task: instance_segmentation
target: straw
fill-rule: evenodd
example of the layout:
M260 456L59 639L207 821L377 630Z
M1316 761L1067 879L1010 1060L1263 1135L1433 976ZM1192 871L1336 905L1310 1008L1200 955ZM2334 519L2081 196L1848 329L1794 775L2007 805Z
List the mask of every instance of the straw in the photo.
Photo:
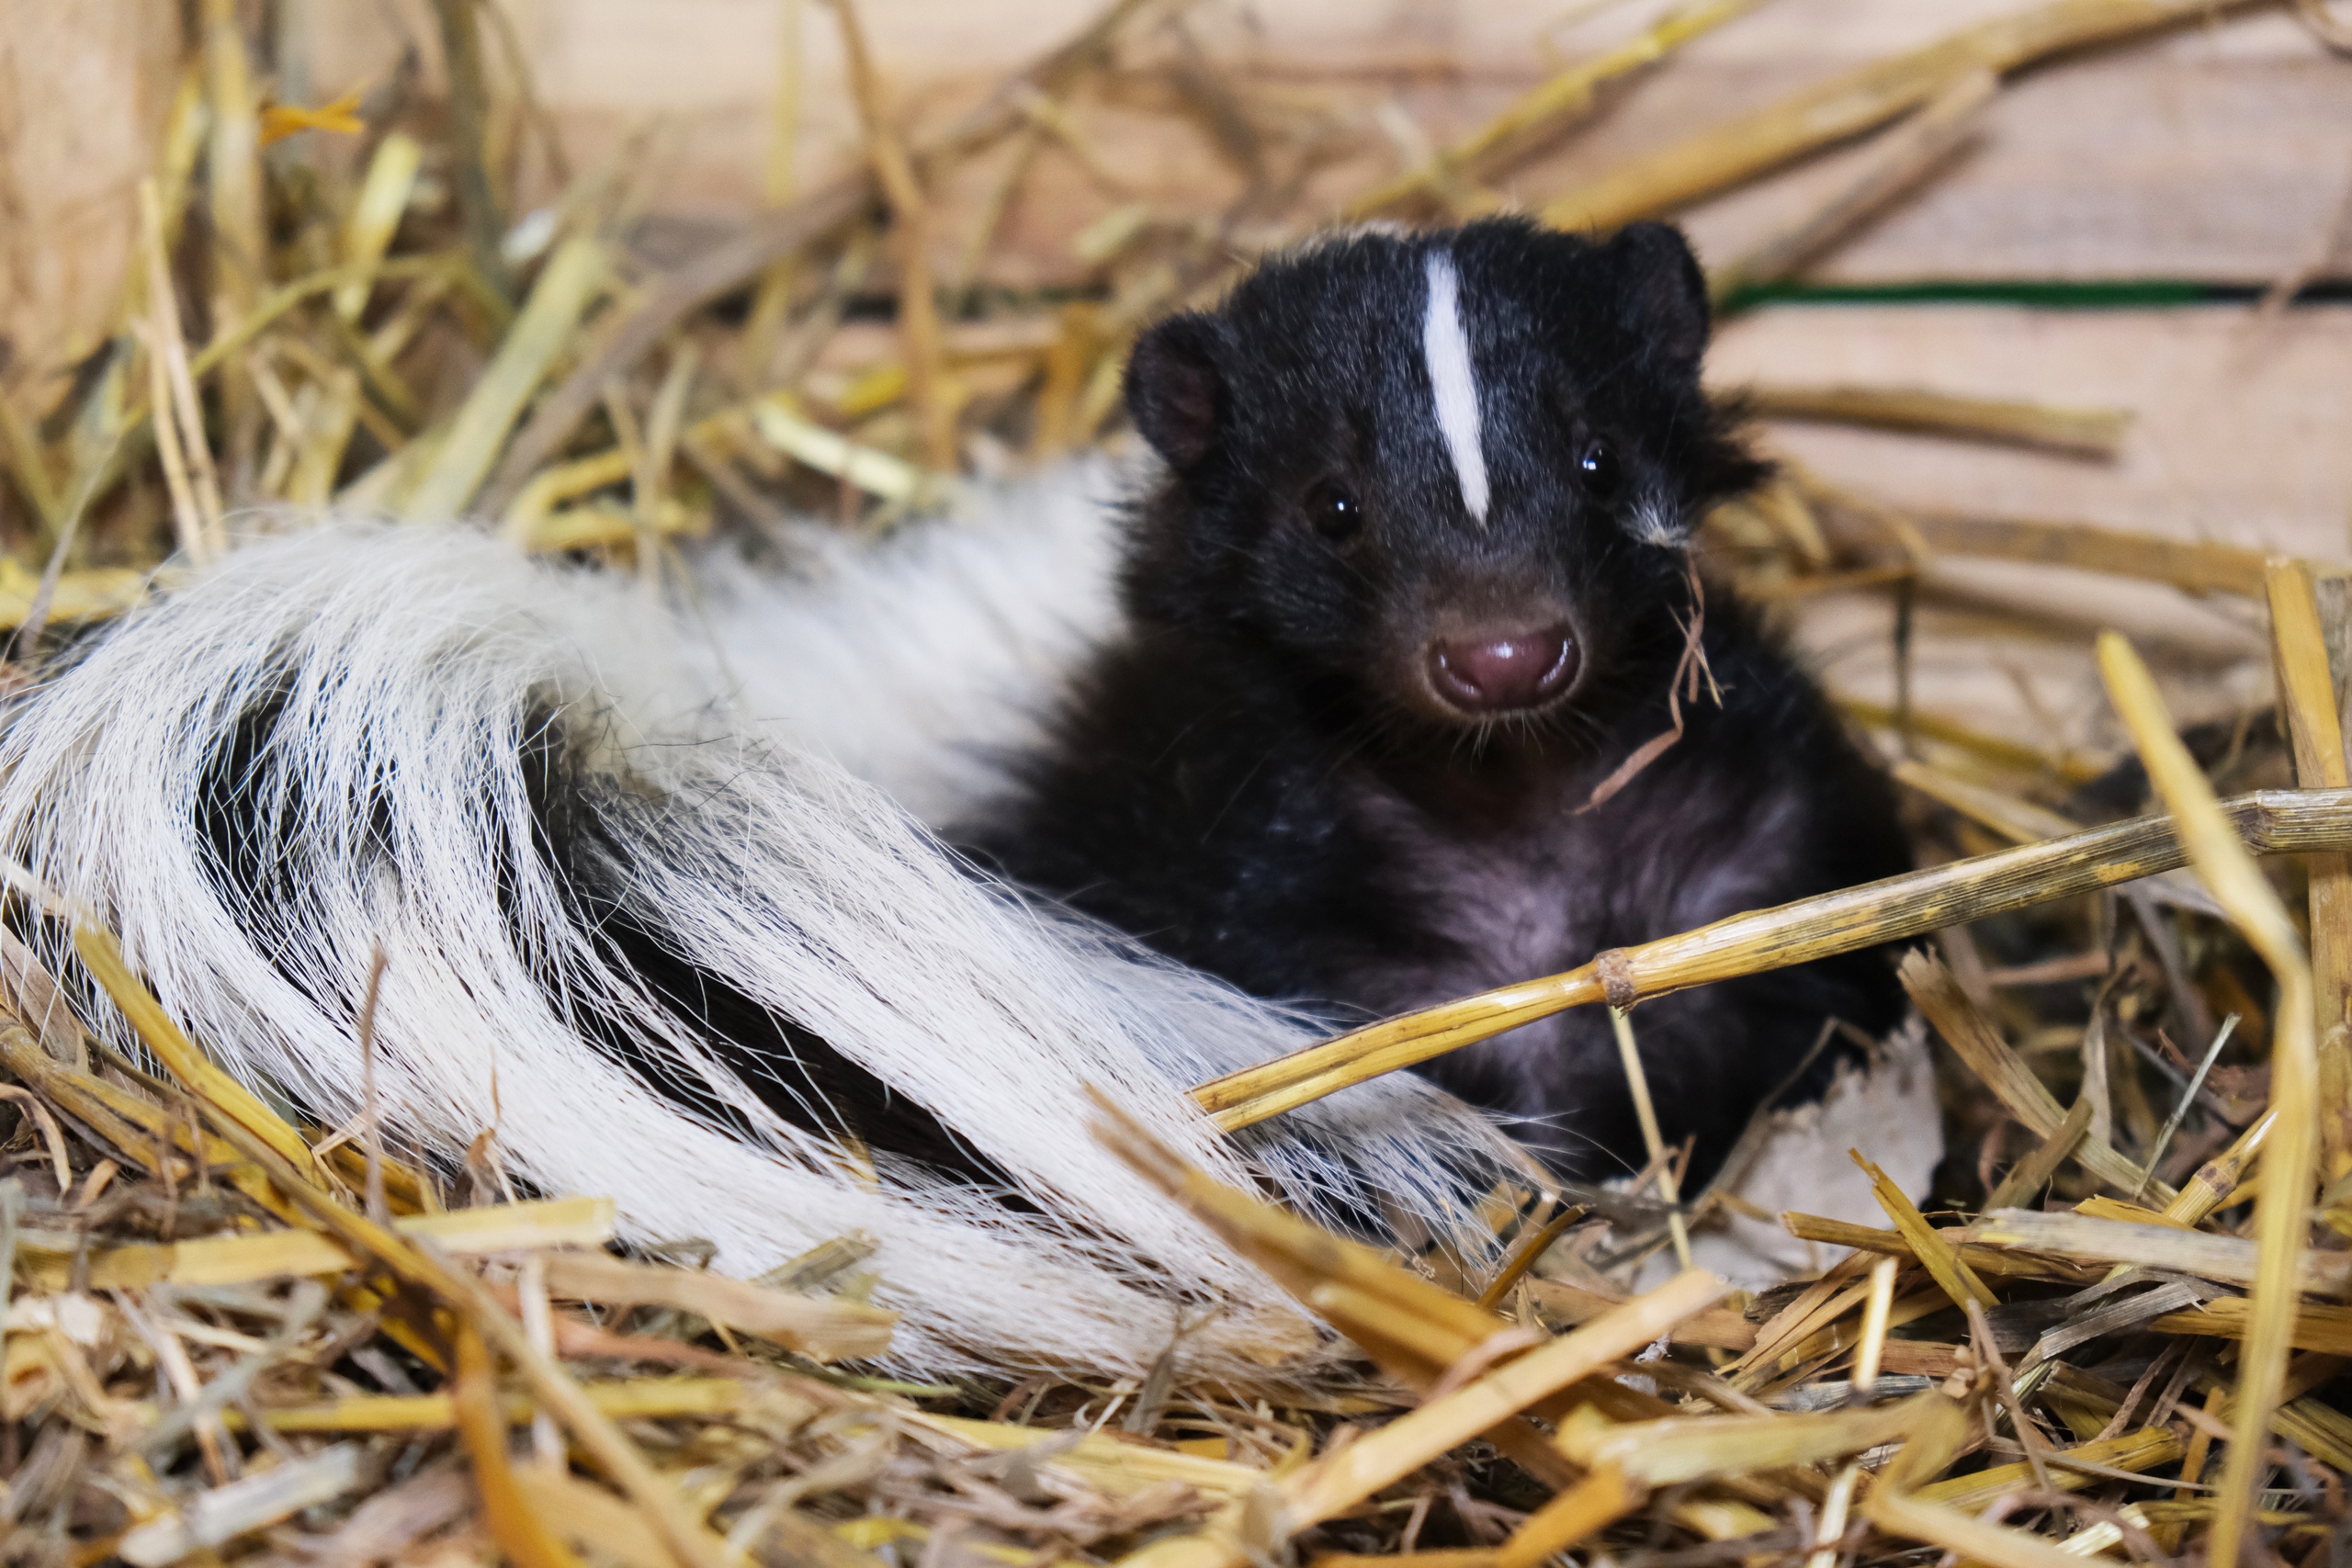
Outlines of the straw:
M140 196L148 297L148 347L151 367L151 407L156 412L158 446L171 489L182 548L201 564L222 547L221 500L181 329L175 293L164 247L161 210L152 180L141 185ZM162 427L167 419L173 428L167 434Z
M258 103L248 51L235 0L203 0L200 9L202 62L211 131L206 152L212 317L218 330L232 329L258 298L266 263ZM241 495L249 473L257 410L251 380L232 365L222 382L232 486ZM185 390L183 439L200 475L210 459L195 456L204 444L191 390ZM184 353L175 318L166 334L175 353ZM217 528L218 502L206 508L209 523Z
M1848 180L1738 257L1709 271L1709 294L1719 306L1735 299L1742 291L1781 280L1866 223L1869 219L1923 181L1964 143L2000 86L1998 77L1989 70L1960 72L1913 116L1879 140Z
M1918 389L1835 386L1814 388L1754 384L1740 390L1737 402L1747 412L1764 418L1842 423L2034 447L2103 459L2116 457L2130 424L2130 414L2116 410L2060 408L2014 400L1969 398Z
M1872 1264L1860 1338L1856 1356L1852 1386L1859 1396L1866 1398L1874 1388L1883 1359L1898 1263L1894 1258L1882 1258ZM1843 1527L1832 1527L1824 1517L1823 1536L1833 1539ZM1850 1480L1846 1483L1850 1494Z
M1673 1162L1664 1145L1658 1121L1627 1010L1613 1007L1609 1010L1611 1027L1651 1167L1656 1170L1656 1181L1660 1200L1668 1206L1668 1224L1678 1260L1685 1270L1693 1266Z
M1876 1165L1854 1151L1851 1157L1870 1179L1874 1195L1916 1258L1955 1305L1965 1309L1993 1304L1997 1299L1942 1235L1931 1226L1907 1195ZM1872 1291L1876 1290L1874 1267Z
M456 518L472 500L514 422L563 348L583 314L610 283L609 265L600 243L587 236L575 236L560 245L533 287L515 324L451 422L447 435L403 500L401 513L412 520L446 521Z
M779 46L775 93L770 109L770 137L763 176L763 195L771 209L789 206L799 189L798 157L804 81L805 8L800 0L781 0L777 17ZM762 389L761 379L772 361L790 305L797 270L787 258L774 265L761 277L745 329L736 379L746 391Z
M345 268L358 275L347 276L335 287L332 300L336 313L347 321L358 321L368 300L374 270L380 265L407 208L424 153L422 144L403 132L392 131L380 141L371 158L358 195L345 220L342 239L342 258Z
M892 122L853 0L829 0L840 26L852 89L863 122L876 177L892 212L892 238L899 267L899 321L907 366L910 399L915 412L926 466L935 471L952 471L959 465L952 411L948 401L940 325L931 271L929 205L910 158Z
M1485 124L1429 161L1350 200L1342 214L1352 220L1376 216L1407 202L1434 186L1464 178L1489 178L1498 159L1553 136L1565 125L1591 113L1600 90L1611 82L1659 62L1675 50L1755 8L1758 0L1707 0L1672 10L1657 24L1596 57L1560 73L1518 96Z
M1561 228L1609 230L1637 218L1662 213L1901 116L1948 89L1955 81L1981 70L2004 75L2047 57L2195 19L2222 7L2208 0L2054 0L2049 4L1976 24L1914 51L1849 71L1762 110L1690 136L1552 199L1544 209L1544 220Z
M2181 540L2086 523L1995 516L1930 508L1886 509L1857 506L1858 498L1832 487L1808 485L1815 501L1831 504L1824 515L1824 527L1842 548L1883 554L1887 543L1875 520L1868 530L1857 527L1839 511L1866 511L1900 523L1906 535L1928 553L2022 561L2066 567L2162 583L2201 593L2226 592L2256 599L2266 592L2267 560L2262 552L2217 542Z
M509 272L500 246L505 228L486 161L490 126L490 95L477 16L478 0L432 0L447 76L452 168L460 219L475 272L503 296L510 292Z
M0 396L0 457L5 457L21 492L31 502L48 536L53 537L62 521L63 504L46 458L30 431L24 425L11 399Z
M861 214L881 192L870 168L839 177L786 206L751 222L736 239L714 247L647 290L626 319L535 410L485 487L485 509L500 513L528 475L551 457L600 396L603 384L650 350L684 317L800 249L822 239ZM1024 89L1051 94L1061 82L1091 65L1132 18L1154 0L1114 0L1067 41L1006 80L980 104L909 151L915 163L951 153L970 153L1027 123L1016 103Z
M2178 739L2150 675L2121 637L2109 632L2099 639L2099 660L2109 691L2202 878L2267 964L2281 988L2272 1047L2271 1108L2278 1120L2265 1153L2266 1181L2255 1205L2259 1250L2233 1406L2233 1429L2208 1549L2214 1568L2234 1568L2265 1463L2264 1435L2283 1382L2318 1146L2318 1086L2312 970L2286 909L2230 829L2206 780Z
M2068 1119L2029 1066L2010 1049L1983 1010L1965 995L1947 967L1934 957L1915 950L1903 958L1900 972L1906 992L1953 1050L2014 1117L2041 1137L2054 1137ZM2171 1192L2088 1130L2085 1131L2075 1140L2075 1156L2089 1170L2120 1188L2137 1193L2154 1186L2165 1201ZM2092 1115L2086 1097L2080 1104Z
M2240 1015L2233 1013L2227 1016L2216 1032L2211 1043L2150 1149L2147 1169L2152 1173L2159 1166L2165 1152L2239 1021ZM2007 1206L1988 1201L1988 1207ZM2133 1191L2136 1199L2143 1189Z
M2303 562L2273 562L2266 572L2281 705L2287 714L2298 782L2307 787L2340 787L2352 783L2337 707L2338 681L2333 671L2312 572ZM2318 998L2318 1105L2327 1108L2319 1119L2326 1176L2335 1180L2352 1171L2352 1044L2347 1044L2347 1007L2352 1007L2352 858L2327 854L2306 859L2311 960Z
M2143 818L1743 915L1610 954L1577 969L1400 1016L1194 1088L1193 1098L1228 1131L1244 1127L1373 1077L1410 1066L1571 1007L1647 997L1860 949L2173 870L2188 862L2167 818ZM2352 794L2334 791L2274 791L2251 793L2221 804L2222 818L2248 846L2264 854L2352 848Z
M517 1568L582 1568L581 1562L558 1538L524 1495L509 1458L506 1424L497 1398L490 1353L480 1333L469 1325L460 1325L456 1336L456 1366L449 1403L457 1427L462 1435L492 1537Z

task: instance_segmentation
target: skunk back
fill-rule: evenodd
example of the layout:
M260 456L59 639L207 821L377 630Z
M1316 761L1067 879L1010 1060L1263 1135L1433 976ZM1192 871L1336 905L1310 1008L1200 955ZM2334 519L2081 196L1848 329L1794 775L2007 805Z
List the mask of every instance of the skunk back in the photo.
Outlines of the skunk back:
M1012 486L978 491L953 519L909 524L878 539L855 539L830 524L795 524L781 570L754 570L717 550L696 562L721 683L740 693L743 710L793 743L835 761L936 830L948 834L1017 785L1017 761L1043 744L1072 675L1123 624L1114 584L1123 531L1122 501L1136 476L1098 457L1046 467Z

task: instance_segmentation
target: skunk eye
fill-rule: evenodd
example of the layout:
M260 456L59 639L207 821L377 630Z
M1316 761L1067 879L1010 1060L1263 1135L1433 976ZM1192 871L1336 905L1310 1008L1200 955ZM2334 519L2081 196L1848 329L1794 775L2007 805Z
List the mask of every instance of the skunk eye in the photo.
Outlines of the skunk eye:
M1614 450L1605 442L1594 439L1585 446L1577 458L1577 468L1587 491L1597 498L1607 498L1617 491L1622 481L1622 468Z
M1335 480L1322 480L1307 492L1305 504L1306 519L1316 533L1336 544L1352 538L1362 528L1364 519L1363 506L1351 490Z

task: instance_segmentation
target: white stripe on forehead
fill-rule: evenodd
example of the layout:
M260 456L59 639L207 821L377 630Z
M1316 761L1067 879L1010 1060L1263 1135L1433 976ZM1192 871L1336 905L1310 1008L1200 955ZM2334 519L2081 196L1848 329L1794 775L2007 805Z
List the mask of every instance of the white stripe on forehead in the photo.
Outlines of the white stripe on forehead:
M1489 485L1482 447L1478 391L1469 347L1459 310L1459 280L1452 256L1440 249L1427 256L1428 296L1423 328L1423 350L1433 395L1436 422L1452 457L1464 506L1475 520L1484 523L1489 504Z

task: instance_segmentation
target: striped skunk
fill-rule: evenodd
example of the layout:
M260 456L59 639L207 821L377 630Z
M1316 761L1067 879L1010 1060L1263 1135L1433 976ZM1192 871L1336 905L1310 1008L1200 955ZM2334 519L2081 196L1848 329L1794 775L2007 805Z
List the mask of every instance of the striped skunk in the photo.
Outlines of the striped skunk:
M1352 233L1261 267L1214 310L1164 320L1138 342L1126 382L1129 410L1166 471L1134 510L1120 581L1129 625L1084 667L1046 739L1014 764L1018 782L971 838L990 863L1253 994L1382 1016L1577 965L1601 951L1909 868L1890 786L1847 739L1819 692L1739 604L1700 587L1686 549L1697 516L1762 477L1698 385L1710 321L1702 275L1675 230L1636 223L1602 243L1502 219L1448 231ZM1866 953L1656 999L1635 1016L1667 1141L1695 1137L1697 1173L1709 1171L1835 1018L1876 1038L1904 1011L1892 966ZM1609 1021L1590 1009L1559 1015L1424 1065L1426 1075L1471 1102L1504 1113L1562 1175L1619 1174L1645 1158Z
M80 917L108 926L168 1010L220 1062L323 1127L347 1124L364 1107L361 1019L378 954L384 961L372 1032L378 1110L394 1147L447 1175L487 1131L506 1171L531 1190L612 1194L632 1242L707 1237L718 1269L750 1276L844 1235L871 1238L875 1299L904 1314L888 1364L917 1376L1034 1368L1137 1376L1176 1345L1183 1371L1256 1382L1305 1371L1334 1349L1278 1289L1096 1145L1090 1086L1215 1174L1347 1229L1381 1218L1480 1254L1478 1206L1498 1181L1533 1170L1491 1120L1426 1080L1391 1076L1227 1139L1193 1110L1184 1086L1308 1043L1325 1022L1150 950L1167 932L1019 895L941 844L943 833L1014 860L1003 831L1069 733L1056 708L1072 680L1129 635L1112 591L1118 535L1095 472L1012 488L961 523L909 528L875 549L827 541L782 579L707 560L707 614L679 618L605 577L529 563L472 530L330 522L261 537L65 656L10 706L0 739L0 851ZM46 967L116 1046L137 1043L80 972L64 923L17 903L6 968ZM1832 1094L1815 1143L1838 1150L1919 1104L1917 1060ZM1860 1218L1842 1158L1747 1190ZM1487 437L1498 522L1511 514L1519 469ZM1462 264L1470 323L1483 334L1478 266ZM1286 983L1254 986L1271 998L1335 995ZM1516 416L1481 398L1472 405L1495 431Z

